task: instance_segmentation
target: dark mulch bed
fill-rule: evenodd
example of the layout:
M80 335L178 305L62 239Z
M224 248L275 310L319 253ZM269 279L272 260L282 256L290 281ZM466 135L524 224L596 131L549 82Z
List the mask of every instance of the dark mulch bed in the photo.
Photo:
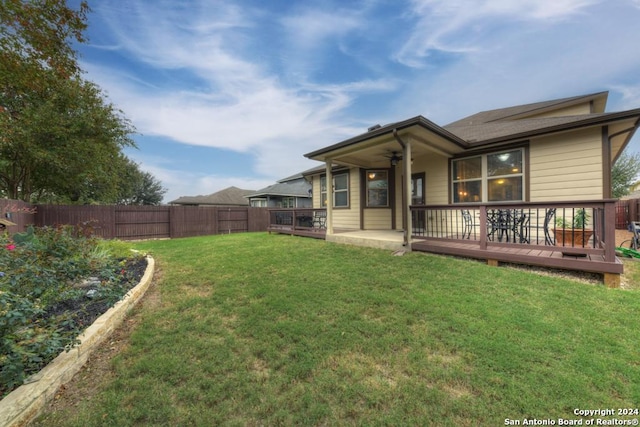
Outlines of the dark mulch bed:
M47 308L44 313L40 315L40 320L46 321L51 320L59 327L58 331L72 336L76 336L87 328L100 316L126 295L128 291L139 283L147 268L147 261L145 257L127 259L123 264L118 266L114 271L108 272L109 277L95 277L92 284L85 286L75 293L69 293L74 296L59 302ZM42 356L40 362L25 369L25 375L32 375L46 366L55 356ZM0 397L3 397L15 388L0 383ZM74 343L69 343L67 348L71 347Z
M66 315L73 321L75 328L84 329L89 326L101 315L114 305L117 300L122 299L113 294L101 296L98 291L95 296L89 296L86 294L92 289L87 289L87 292L82 297L61 301L47 309L43 316L45 318ZM144 274L147 266L147 258L129 259L122 268L117 270L115 276L120 279L118 282L109 284L113 288L117 288L122 291L123 296L131 289L138 284Z

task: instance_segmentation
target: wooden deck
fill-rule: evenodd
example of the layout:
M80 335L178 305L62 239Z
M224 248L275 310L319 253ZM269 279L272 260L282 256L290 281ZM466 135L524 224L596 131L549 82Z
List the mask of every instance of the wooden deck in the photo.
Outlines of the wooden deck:
M272 221L268 231L317 238L343 243L384 248L404 249L485 260L492 265L497 265L501 262L589 272L603 274L605 285L618 288L624 265L615 255L615 219L614 200L589 202L539 203L523 203L515 205L423 206L410 207L413 213L410 249L402 245L403 234L395 230L356 230L335 232L327 237L325 223L316 221L317 209L271 210ZM589 209L590 229L576 229L579 235L589 233L584 242L574 243L560 240L557 235L566 230L554 224L553 218L574 216L580 209ZM500 219L506 218L506 222L495 222L495 212L501 213Z
M480 259L491 261L521 264L599 273L621 274L623 270L623 263L616 257L613 262L606 261L602 254L587 254L580 256L563 255L560 247L553 250L543 250L516 245L512 246L497 246L488 245L486 249L481 249L478 241L442 240L413 240L412 245L412 250Z

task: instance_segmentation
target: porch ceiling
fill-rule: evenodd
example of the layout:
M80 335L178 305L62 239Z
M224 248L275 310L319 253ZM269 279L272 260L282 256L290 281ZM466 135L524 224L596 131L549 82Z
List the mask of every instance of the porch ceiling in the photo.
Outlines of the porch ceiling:
M398 156L402 156L402 147L391 133L384 133L350 145L337 148L312 157L316 160L324 161L331 159L332 163L367 168L389 168L390 160L394 152ZM463 151L460 146L443 137L420 126L412 126L397 133L404 142L411 142L412 157L415 158L434 153L448 157Z

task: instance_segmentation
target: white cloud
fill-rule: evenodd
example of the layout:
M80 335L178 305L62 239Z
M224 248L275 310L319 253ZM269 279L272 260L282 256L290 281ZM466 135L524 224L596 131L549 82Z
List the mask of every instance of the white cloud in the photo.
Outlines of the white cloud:
M260 9L227 1L193 0L187 4L166 0L153 3L133 0L113 8L102 2L95 9L109 25L103 40L98 36L95 48L123 57L129 72L119 63L87 62L88 77L97 82L145 135L166 137L179 143L228 149L252 156L252 170L243 174L246 178L227 178L211 174L172 170L158 159L144 161L145 168L158 175L176 197L183 195L207 194L230 185L246 188L256 174L266 178L252 187L261 188L277 179L316 165L303 158L303 154L363 132L369 124L391 122L422 114L442 125L480 110L610 89L622 93L622 104L631 108L639 107L638 90L629 75L639 75L640 61L634 53L639 35L637 0L622 3L591 0L416 0L399 16L375 15L374 11L383 3L373 1L352 10L322 11L318 5L294 4L278 9L256 2ZM324 66L336 75L317 77L318 69ZM328 57L328 49L338 56ZM403 8L389 7L395 12Z
M197 2L190 13L167 2L156 8L143 7L142 2L132 2L127 10L101 9L118 41L124 55L133 57L156 69L165 69L169 73L176 69L183 75L198 76L197 90L181 91L162 81L156 83L120 72L116 63L113 69L107 64L85 64L90 76L102 86L145 135L161 135L182 143L231 149L237 151L259 150L263 155L295 145L302 151L314 149L313 137L329 127L343 128L337 113L346 108L359 93L392 89L393 83L383 80L367 80L353 83L323 85L308 83L304 77L287 87L283 86L281 79L252 57L242 31L255 25L249 18L258 12L242 10L233 4L221 3L207 6L208 2ZM313 46L334 34L338 34L360 25L356 19L306 11L294 17L282 18L290 32L308 51L313 52Z
M302 49L315 49L320 44L334 37L338 37L343 36L351 31L362 27L365 23L352 12L350 12L340 9L327 12L316 9L306 9L295 15L286 16L282 18L281 22L287 33L290 42Z
M611 87L611 89L621 94L622 98L619 104L619 110L632 109L636 109L640 108L640 83L633 85L616 85Z
M500 32L513 25L535 22L539 25L545 26L555 21L562 20L583 12L585 8L598 2L599 0L524 0L517 1L505 0L488 0L481 2L474 0L414 0L411 14L409 14L416 22L405 43L394 57L398 61L407 66L419 68L427 65L430 54L438 51L453 54L464 54L493 49L487 42L496 31Z

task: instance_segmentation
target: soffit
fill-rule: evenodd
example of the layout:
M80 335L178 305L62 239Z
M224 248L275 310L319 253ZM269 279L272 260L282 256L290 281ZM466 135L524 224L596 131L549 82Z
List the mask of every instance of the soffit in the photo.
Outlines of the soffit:
M392 133L388 132L347 146L337 148L331 151L312 157L316 160L325 161L330 158L333 163L366 168L377 168L389 167L391 156L395 153L400 157L403 151L401 146ZM418 125L414 125L398 132L398 136L405 142L411 142L412 158L432 154L437 154L450 157L463 151L461 147L448 139Z

